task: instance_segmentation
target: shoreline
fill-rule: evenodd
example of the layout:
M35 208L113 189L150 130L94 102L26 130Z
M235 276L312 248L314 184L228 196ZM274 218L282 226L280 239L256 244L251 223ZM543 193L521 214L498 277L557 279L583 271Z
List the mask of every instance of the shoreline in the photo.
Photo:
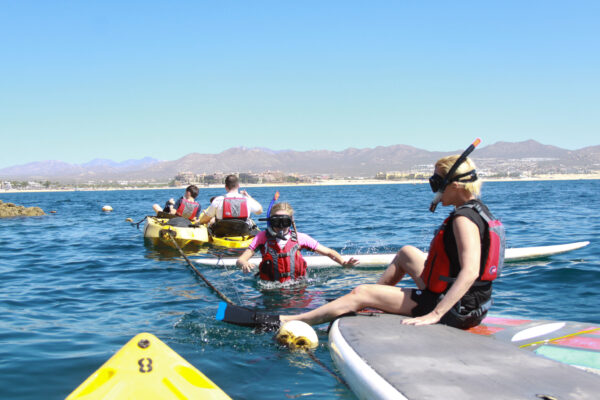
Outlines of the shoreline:
M322 186L370 185L421 184L427 184L428 180L405 180L399 181L368 179L329 179L306 183L277 183L243 184L239 186L242 188L279 187ZM483 182L517 182L540 181L562 181L595 180L600 179L600 173L596 174L551 174L525 178L482 178ZM171 186L151 187L153 188L141 187L105 188L91 188L45 189L30 189L20 190L16 189L4 190L0 190L0 194L5 193L33 193L56 192L98 191L148 190L175 190L184 188L188 185L184 185L175 187ZM198 189L222 188L223 184L200 185Z

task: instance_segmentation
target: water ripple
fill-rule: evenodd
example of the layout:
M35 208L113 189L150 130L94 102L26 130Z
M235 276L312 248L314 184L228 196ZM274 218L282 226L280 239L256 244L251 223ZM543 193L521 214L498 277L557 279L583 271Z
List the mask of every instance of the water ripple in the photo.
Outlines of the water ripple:
M127 217L139 222L154 204L181 195L180 190L128 191L0 194L0 200L58 211L43 217L0 220L0 314L0 398L16 399L63 398L135 334L146 330L156 334L235 398L247 398L249 393L260 392L263 399L277 399L312 393L313 398L353 399L353 395L304 356L281 349L272 342L271 335L221 323L214 318L220 299L191 271L176 250L156 249L143 243L142 232L124 221ZM484 183L484 199L506 225L509 247L534 246L588 240L592 243L584 249L543 260L509 264L494 288L494 312L531 318L562 319L600 323L600 256L599 181ZM376 185L370 186L280 187L281 200L293 204L299 229L344 254L362 253L371 254L396 252L401 245L410 244L426 250L433 232L448 211L441 207L434 215L426 210L432 195L426 185ZM264 285L236 268L200 267L203 274L231 299L239 299L242 304L278 313L309 310L346 293L359 284L376 282L382 270L333 268L311 271L305 284L292 286ZM197 257L237 256L240 250L220 250L206 246L185 251ZM326 324L317 329L322 344L315 353L320 360L334 369L326 344ZM274 188L254 188L249 192L265 206L273 196ZM221 190L202 188L199 199L203 205ZM111 214L99 211L107 203L115 209Z

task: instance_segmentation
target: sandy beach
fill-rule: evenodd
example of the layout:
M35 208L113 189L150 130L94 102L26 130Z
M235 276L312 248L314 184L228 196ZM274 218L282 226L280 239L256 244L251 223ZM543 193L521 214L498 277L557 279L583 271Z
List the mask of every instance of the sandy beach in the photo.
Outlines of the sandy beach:
M272 183L250 184L242 184L241 188L264 187L308 186L328 186L351 185L379 185L402 184L422 184L429 183L425 180L403 180L399 181L371 179L327 179L306 183ZM549 181L572 180L581 180L600 179L600 172L593 174L550 174L524 178L483 178L483 182L509 182L532 181ZM128 190L154 190L177 189L185 188L188 185L180 186L164 186L148 188L146 187L134 187L130 186L119 188L90 188L42 189L32 189L20 190L16 189L6 190L0 190L0 193L53 192L76 191L105 191ZM209 185L197 185L201 188L222 188L224 184L211 184Z

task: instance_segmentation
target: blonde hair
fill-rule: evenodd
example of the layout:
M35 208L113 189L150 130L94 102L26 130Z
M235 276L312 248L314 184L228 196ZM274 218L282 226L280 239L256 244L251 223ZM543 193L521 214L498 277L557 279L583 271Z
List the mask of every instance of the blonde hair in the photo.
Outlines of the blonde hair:
M450 155L452 156L447 156L440 159L435 163L435 168L441 172L443 177L445 177L456 161L461 155ZM482 180L478 179L473 182L463 182L457 181L457 183L474 196L480 196ZM469 172L476 169L475 163L471 159L467 157L463 163L459 166L450 178Z
M271 211L271 215L279 211L283 211L287 212L290 216L294 216L294 211L290 204L286 202L280 202L282 203L277 203L272 207Z

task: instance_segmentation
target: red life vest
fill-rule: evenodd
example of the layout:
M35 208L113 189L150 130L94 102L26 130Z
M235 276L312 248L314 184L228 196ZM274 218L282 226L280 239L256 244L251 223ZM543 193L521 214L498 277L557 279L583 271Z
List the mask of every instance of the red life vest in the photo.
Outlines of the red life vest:
M242 197L241 198L233 197L225 197L223 200L223 208L222 219L247 219L249 216L247 202L246 198Z
M302 256L295 232L292 232L290 239L287 242L283 249L280 248L275 238L268 234L266 243L260 247L262 258L259 268L260 277L262 280L283 282L305 276L307 268L307 264Z
M504 261L505 243L505 234L503 225L492 214L486 213L479 203L460 206L474 209L481 217L487 225L482 243L480 267L478 282L490 282L500 276ZM443 293L447 291L451 282L455 281L461 266L452 266L445 249L444 240L445 230L450 226L449 222L455 216L451 214L438 229L431 243L424 270L421 276L429 290L436 293Z
M176 211L176 215L192 220L195 218L197 211L200 206L197 202L193 201L189 201L182 197L180 204Z

